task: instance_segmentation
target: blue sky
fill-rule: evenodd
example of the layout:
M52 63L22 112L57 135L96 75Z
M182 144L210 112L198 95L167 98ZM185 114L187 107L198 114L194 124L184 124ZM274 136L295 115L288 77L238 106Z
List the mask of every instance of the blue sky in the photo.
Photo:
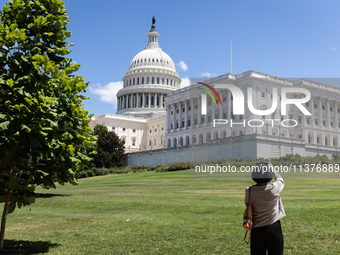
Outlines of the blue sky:
M156 16L156 29L160 33L159 40L160 47L178 64L182 61L186 65L177 65L176 69L182 79L187 78L215 76L230 72L230 40L233 40L233 73L238 74L249 70L253 70L281 77L339 77L340 57L340 1L290 1L182 1L123 1L101 0L97 1L81 0L64 0L71 21L67 28L73 32L69 41L74 43L70 57L82 66L77 73L91 83L86 94L91 99L84 101L85 108L95 115L116 112L115 95L121 85L121 81L133 57L147 45L147 33L150 29L152 16Z

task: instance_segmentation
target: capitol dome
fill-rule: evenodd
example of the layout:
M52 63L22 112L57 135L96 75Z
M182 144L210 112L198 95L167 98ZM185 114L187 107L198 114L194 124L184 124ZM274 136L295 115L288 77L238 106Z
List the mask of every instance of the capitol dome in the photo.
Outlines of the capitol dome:
M117 114L129 115L139 117L151 117L155 115L165 114L164 100L168 94L180 88L181 79L177 73L173 60L159 47L158 41L159 33L156 31L154 23L154 19L151 29L147 35L148 37L148 45L132 59L128 70L123 78L123 89L119 90L117 94Z

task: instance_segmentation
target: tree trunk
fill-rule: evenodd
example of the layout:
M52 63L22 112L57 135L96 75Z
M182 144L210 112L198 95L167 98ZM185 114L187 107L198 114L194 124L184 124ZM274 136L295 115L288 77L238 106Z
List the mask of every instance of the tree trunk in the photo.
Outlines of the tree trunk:
M10 199L10 191L8 188L8 191L6 195L6 198L3 212L2 217L1 224L0 241L0 250L3 250L4 245L4 241L5 227L8 211Z

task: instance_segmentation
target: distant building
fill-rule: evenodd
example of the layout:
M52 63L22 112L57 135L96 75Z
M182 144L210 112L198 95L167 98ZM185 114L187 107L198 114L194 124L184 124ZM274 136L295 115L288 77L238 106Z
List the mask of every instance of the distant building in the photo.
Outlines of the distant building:
M176 161L194 161L219 160L225 158L270 158L297 153L303 156L313 156L318 154L330 156L340 153L340 130L339 113L340 89L335 87L302 79L294 81L273 76L253 71L249 71L238 75L227 74L203 81L216 89L222 104L216 99L216 103L200 89L201 84L193 84L187 87L180 89L181 80L176 72L175 66L171 58L158 47L158 34L153 25L148 35L148 42L147 47L133 58L128 71L123 78L124 86L117 94L117 114L104 114L94 117L90 124L93 128L96 124L102 124L118 134L126 142L125 149L127 153L127 165L151 165L164 164ZM241 89L247 99L248 88L252 88L252 98L254 109L265 110L272 106L273 98L273 87L278 88L278 109L270 115L260 116L251 113L245 100L245 115L233 115L233 99L232 94L228 89L218 88L217 84L232 84ZM285 115L282 115L280 106L281 100L280 92L282 87L304 88L311 92L312 97L304 106L312 115L306 116L294 105L288 105ZM212 126L216 118L229 121L224 125ZM202 96L207 99L206 114L202 114ZM293 98L299 98L303 95L294 93L287 96ZM286 127L294 123L295 127ZM295 121L289 121L284 119L290 119Z

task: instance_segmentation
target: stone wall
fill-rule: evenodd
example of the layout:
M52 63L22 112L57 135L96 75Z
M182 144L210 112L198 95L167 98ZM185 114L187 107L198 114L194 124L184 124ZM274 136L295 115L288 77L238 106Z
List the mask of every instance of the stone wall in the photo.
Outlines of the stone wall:
M258 134L253 134L251 135L247 135L210 140L208 143L190 146L155 150L131 153L126 154L126 165L131 166L138 166L142 165L147 166L155 166L158 164L167 164L175 162L214 161L228 158L242 158L246 159L267 158L275 158L289 154L297 154L304 156L327 155L330 159L334 153L340 154L340 147L320 146L312 144L306 144L302 139L295 139Z

